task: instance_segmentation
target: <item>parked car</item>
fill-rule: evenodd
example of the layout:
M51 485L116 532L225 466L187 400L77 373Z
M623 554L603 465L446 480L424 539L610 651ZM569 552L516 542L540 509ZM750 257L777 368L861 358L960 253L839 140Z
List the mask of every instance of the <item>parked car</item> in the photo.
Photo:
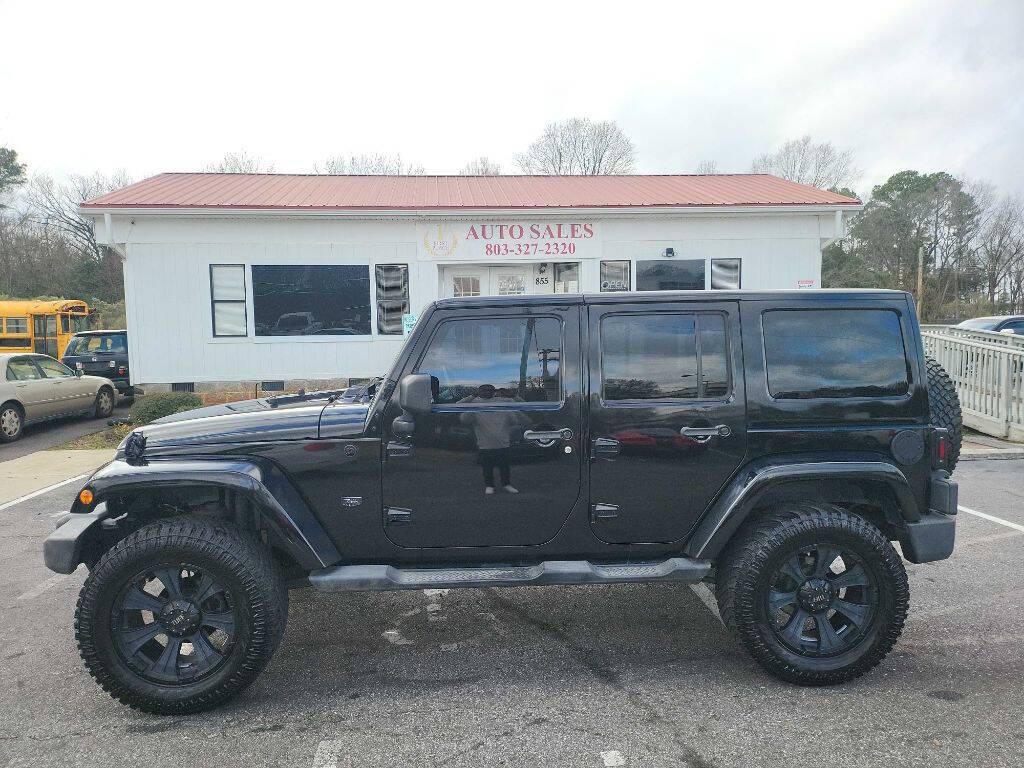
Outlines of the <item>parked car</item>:
M105 377L113 382L119 394L128 397L133 397L136 393L130 381L127 332L123 330L94 330L76 333L70 340L61 360L65 365L82 373Z
M974 318L963 321L953 327L968 330L980 330L992 332L1011 333L1024 336L1024 315L1003 315Z
M87 414L100 418L109 418L115 405L115 387L112 381L104 377L80 375L54 358L39 354L0 354L0 368L6 373L0 383L0 442L11 442L21 437L25 425L67 416Z
M290 588L311 586L322 592L466 587L711 581L725 623L766 670L787 682L829 685L859 677L886 657L904 628L910 595L903 558L917 564L947 558L954 548L958 485L951 479L960 417L955 390L940 366L924 356L912 298L897 291L720 291L461 298L429 305L368 402L342 402L337 393L271 398L181 414L132 431L113 461L93 474L44 546L45 565L61 574L89 567L74 617L78 648L91 674L106 691L127 705L155 713L190 713L223 703L249 684L267 664L284 634Z

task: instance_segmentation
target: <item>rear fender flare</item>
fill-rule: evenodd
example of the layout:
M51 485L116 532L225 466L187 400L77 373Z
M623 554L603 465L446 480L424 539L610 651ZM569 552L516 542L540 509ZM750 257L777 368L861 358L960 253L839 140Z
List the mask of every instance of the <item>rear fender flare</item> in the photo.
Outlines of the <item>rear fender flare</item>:
M768 492L784 484L818 479L881 482L891 490L905 520L911 522L920 520L920 511L906 477L897 466L881 461L807 461L803 462L774 463L764 462L749 466L740 472L707 512L687 542L684 552L688 556L700 559L714 559Z
M112 497L135 490L167 489L203 486L235 490L243 494L252 502L259 517L278 544L305 569L311 570L328 566L340 560L340 555L321 524L292 483L276 465L259 459L171 458L129 463L124 460L116 460L98 470L84 486L93 491L95 505ZM72 512L81 511L77 502Z

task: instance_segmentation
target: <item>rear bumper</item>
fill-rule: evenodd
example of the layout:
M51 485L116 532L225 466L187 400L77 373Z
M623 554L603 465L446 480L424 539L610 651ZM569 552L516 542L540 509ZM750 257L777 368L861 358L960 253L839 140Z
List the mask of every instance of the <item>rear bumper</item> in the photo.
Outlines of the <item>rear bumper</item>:
M923 563L946 559L952 554L955 544L956 516L958 505L958 485L950 477L948 472L941 470L933 473L930 481L928 513L921 516L921 520L906 523L900 541L906 559L913 563Z

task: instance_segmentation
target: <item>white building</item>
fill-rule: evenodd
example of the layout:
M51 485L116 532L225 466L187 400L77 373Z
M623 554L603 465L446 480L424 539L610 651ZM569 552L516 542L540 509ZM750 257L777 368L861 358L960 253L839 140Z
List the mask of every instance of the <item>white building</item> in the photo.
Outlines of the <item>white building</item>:
M81 213L93 220L98 241L115 249L124 259L131 369L135 383L148 384L360 378L384 373L402 341L404 315L408 324L424 305L440 297L503 294L723 288L770 289L820 287L821 249L844 232L844 216L861 208L857 200L764 175L551 177L403 177L210 174L162 174L82 204Z

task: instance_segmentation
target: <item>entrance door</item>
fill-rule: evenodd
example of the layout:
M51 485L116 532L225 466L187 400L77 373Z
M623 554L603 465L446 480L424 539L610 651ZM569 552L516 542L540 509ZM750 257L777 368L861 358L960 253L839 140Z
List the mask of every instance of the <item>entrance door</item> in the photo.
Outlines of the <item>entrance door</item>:
M385 413L386 452L383 475L384 520L388 538L402 547L467 547L539 545L555 536L577 502L581 489L581 460L578 437L581 431L581 385L579 361L579 304L533 311L523 308L435 313L427 333L429 340L408 372L429 373L435 381L432 412L415 416L415 432L409 437L395 436L390 427L400 411L395 394Z
M443 293L445 298L500 295L521 295L533 293L533 269L531 265L517 265L495 266L473 264L469 265L446 266L442 268Z
M589 311L591 359L599 362L590 367L591 470L590 491L592 529L599 538L610 543L673 542L685 536L739 466L745 453L745 402L742 373L738 305L734 302L695 302L690 306L676 302L671 304L591 305Z

